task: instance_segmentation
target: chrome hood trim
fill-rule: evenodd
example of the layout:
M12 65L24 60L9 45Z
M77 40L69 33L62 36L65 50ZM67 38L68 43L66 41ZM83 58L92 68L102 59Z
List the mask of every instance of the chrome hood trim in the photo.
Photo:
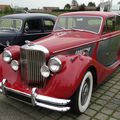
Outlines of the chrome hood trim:
M30 50L35 50L44 52L45 54L49 54L49 50L45 47L41 45L36 44L32 43L34 44L26 44L20 47L23 49Z

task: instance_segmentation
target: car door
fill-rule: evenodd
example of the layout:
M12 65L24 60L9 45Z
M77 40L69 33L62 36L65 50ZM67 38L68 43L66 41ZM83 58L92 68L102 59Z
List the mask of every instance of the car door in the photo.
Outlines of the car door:
M107 18L106 23L105 22L104 28L102 34L101 41L99 43L97 57L98 61L106 67L108 67L114 64L119 58L120 42L120 16L114 17L116 16Z
M22 37L23 41L28 40L32 41L42 37L45 36L44 33L43 27L43 23L42 18L37 19L39 18L35 19L30 19L25 22L23 33L23 39Z

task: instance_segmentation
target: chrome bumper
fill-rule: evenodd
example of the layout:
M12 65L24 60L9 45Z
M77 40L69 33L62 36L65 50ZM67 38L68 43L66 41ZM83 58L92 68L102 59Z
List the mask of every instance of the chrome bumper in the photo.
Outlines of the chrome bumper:
M23 96L30 99L31 100L31 104L34 106L37 106L53 110L63 112L70 110L70 108L71 107L67 106L70 102L70 100L66 99L61 99L50 97L45 96L37 94L36 91L37 88L32 88L32 90L31 94L29 94L13 89L6 87L5 84L7 82L6 78L5 80L4 78L2 82L0 82L0 92L5 95L9 97L9 94L8 96L6 91L9 91L15 93L15 94ZM19 99L20 101L24 102L23 100ZM13 97L16 99L18 98Z

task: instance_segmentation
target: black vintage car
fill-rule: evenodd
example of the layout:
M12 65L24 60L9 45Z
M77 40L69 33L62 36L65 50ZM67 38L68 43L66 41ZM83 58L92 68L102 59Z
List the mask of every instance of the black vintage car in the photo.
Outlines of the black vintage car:
M50 34L53 28L56 18L57 17L49 14L35 13L25 13L23 14L19 14L7 15L0 18L0 52L2 52L4 47L5 47L10 44L11 45L22 45L26 42L24 41L27 40L31 41L36 39L47 35Z

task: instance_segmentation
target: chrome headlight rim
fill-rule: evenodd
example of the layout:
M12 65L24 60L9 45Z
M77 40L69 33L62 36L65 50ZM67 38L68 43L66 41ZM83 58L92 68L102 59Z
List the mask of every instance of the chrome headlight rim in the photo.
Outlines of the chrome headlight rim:
M19 67L19 62L16 60L12 60L10 66L11 64L11 68L15 71L18 71Z
M54 57L50 58L50 60L48 62L48 66L51 72L55 73L60 72L60 71L62 67L62 63L60 59L56 57ZM55 70L53 70L53 68L51 66L51 61L56 61L58 63L59 67L59 69Z
M8 50L4 50L2 56L4 61L8 63L12 61L12 53ZM5 56L6 53L8 56ZM8 57L10 58L5 58Z

